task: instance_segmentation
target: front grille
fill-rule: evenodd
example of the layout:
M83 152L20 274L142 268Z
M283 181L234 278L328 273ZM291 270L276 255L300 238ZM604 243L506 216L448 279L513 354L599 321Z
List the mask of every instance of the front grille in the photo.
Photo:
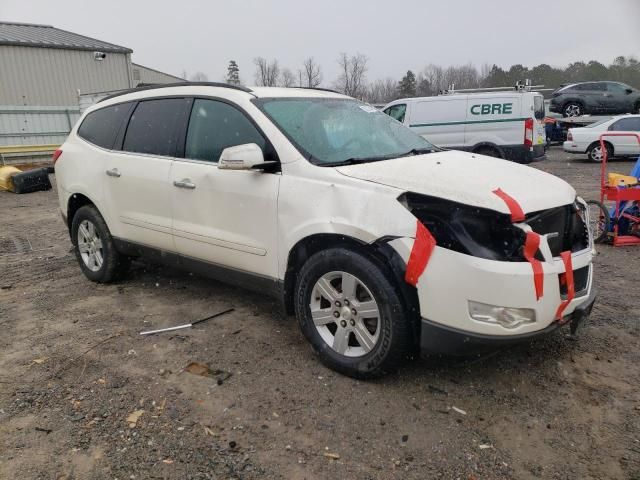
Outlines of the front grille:
M581 268L574 270L573 274L574 280L574 285L575 297L579 297L585 295L587 292L589 279L590 267L586 266ZM567 298L567 285L564 273L559 274L560 292L562 298L565 299Z
M528 223L534 232L540 235L548 235L547 240L551 251L554 257L559 257L561 252L566 251L576 252L586 249L589 245L588 230L584 218L583 210L572 204L532 213L526 216L526 223Z

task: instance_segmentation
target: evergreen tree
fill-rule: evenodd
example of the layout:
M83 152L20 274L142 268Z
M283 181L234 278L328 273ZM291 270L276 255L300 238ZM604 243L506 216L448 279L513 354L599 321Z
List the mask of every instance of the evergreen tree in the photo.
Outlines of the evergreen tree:
M398 86L398 92L401 97L416 97L416 76L410 69L399 83Z
M228 67L228 72L226 78L226 83L234 85L240 85L239 68L235 60L230 60Z

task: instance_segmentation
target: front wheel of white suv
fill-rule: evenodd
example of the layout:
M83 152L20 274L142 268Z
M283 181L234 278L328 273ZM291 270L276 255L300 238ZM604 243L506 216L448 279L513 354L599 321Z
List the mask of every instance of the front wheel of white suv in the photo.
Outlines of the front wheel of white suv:
M296 315L302 331L323 363L331 369L355 378L373 378L394 371L406 358L411 348L411 328L402 300L388 275L373 261L366 256L346 248L332 248L315 254L308 259L299 273L295 289L295 305Z
M99 283L108 283L120 277L127 269L129 265L129 258L123 256L117 252L110 232L102 216L93 205L85 205L76 212L73 218L71 229L72 241L75 247L76 257L83 272L89 280Z

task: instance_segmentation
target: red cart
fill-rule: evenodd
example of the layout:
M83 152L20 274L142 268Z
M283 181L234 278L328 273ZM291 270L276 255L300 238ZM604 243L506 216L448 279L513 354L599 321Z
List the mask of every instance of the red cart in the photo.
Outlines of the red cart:
M640 134L636 133L614 132L606 132L600 135L599 140L602 154L601 173L601 188L600 203L603 204L605 199L611 201L615 201L615 208L611 220L613 224L612 233L613 235L612 242L614 246L635 245L640 245L640 237L633 235L618 235L618 221L621 217L621 215L636 225L640 225L640 218L621 212L621 202L640 202L640 189L636 186L628 187L630 186L611 185L607 180L606 174L608 155L604 140L605 137L620 136L635 137L640 146Z

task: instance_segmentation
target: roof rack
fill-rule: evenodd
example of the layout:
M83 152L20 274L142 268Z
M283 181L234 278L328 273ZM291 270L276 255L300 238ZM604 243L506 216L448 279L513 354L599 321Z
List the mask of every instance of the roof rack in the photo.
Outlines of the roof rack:
M531 85L531 80L526 79L524 83L518 80L514 86L496 87L474 88L455 90L455 84L451 84L448 88L440 91L439 95L448 95L458 93L485 92L498 91L507 91L512 90L518 92L525 92L534 91L538 92L545 91L550 91L554 89L544 88L544 85Z
M184 86L206 86L226 88L242 91L248 93L252 93L252 90L243 86L217 82L194 82L184 81L186 82L181 82L162 84L152 84L141 87L138 87L124 90L105 97L98 101L98 103L123 95L137 92L157 89Z

